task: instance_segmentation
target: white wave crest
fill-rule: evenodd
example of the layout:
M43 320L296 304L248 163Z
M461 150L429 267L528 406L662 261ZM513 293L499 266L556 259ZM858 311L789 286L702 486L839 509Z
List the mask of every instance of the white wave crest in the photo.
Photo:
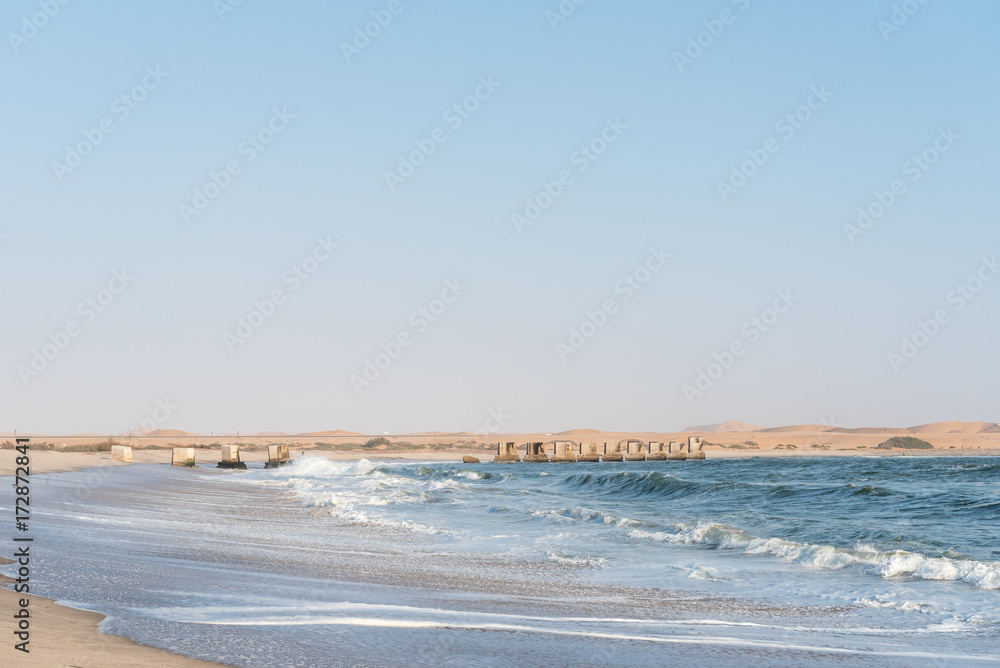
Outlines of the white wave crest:
M721 549L740 550L745 553L773 556L811 568L822 570L838 570L851 566L859 566L864 571L887 578L909 576L925 580L962 581L985 590L1000 590L1000 562L986 562L969 559L957 559L949 557L931 557L903 550L880 551L869 545L859 545L849 548L795 542L779 538L758 538L738 529L711 522L700 522L696 525L677 524L672 531L649 532L638 529L632 530L629 535L634 538L655 540L679 544L698 544L713 545Z

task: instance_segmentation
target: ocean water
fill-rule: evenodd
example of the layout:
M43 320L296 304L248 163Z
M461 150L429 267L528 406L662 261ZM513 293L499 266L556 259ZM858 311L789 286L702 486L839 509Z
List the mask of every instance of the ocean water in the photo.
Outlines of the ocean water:
M996 664L1000 656L1000 459L983 457L759 458L672 462L565 464L477 464L388 461L335 462L309 455L281 469L238 472L139 465L33 477L34 593L107 614L104 630L182 653L242 666L429 665L665 665L684 660L695 665L800 665L807 663L926 666Z

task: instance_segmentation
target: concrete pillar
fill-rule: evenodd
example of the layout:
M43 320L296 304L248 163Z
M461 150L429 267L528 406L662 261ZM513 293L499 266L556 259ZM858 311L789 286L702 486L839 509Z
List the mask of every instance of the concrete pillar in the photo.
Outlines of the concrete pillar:
M623 454L621 451L621 443L614 443L609 446L606 442L605 444L605 451L602 457L602 462L609 462L614 461L618 462L623 461Z
M572 462L576 461L573 452L573 442L569 441L556 441L554 444L554 449L551 461L556 462Z
M265 468L275 468L290 462L289 449L287 445L268 445L268 461L265 465Z
M544 443L540 442L535 442L527 444L527 451L523 461L528 462L547 462L550 460L544 450Z
M645 447L642 441L634 440L630 440L626 442L625 457L625 461L645 461Z
M705 459L705 453L703 449L703 442L701 437L690 436L688 440L687 459Z
M647 461L660 461L666 459L667 455L664 449L664 444L661 442L657 442L649 442L647 449L647 455L646 457Z
M515 442L507 442L505 443L498 443L498 450L497 455L494 461L499 462L519 462L520 458L517 452L517 447Z
M221 447L221 459L216 468L241 469L247 469L247 465L240 460L239 445L227 445Z
M667 459L676 461L679 460L685 460L687 456L681 444L675 441L670 441L668 448Z
M192 467L196 465L195 458L195 448L172 448L172 465L177 466L188 466Z
M111 451L111 456L113 461L117 461L129 463L133 463L132 448L128 446L112 446Z
M596 443L589 442L587 443L581 443L580 448L580 453L577 460L579 462L596 462L600 461L600 455L598 452L598 447Z

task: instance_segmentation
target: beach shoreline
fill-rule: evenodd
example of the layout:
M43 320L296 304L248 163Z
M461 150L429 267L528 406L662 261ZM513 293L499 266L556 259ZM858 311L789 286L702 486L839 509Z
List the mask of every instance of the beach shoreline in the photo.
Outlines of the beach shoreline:
M381 529L374 533L359 523L329 520L342 533L334 550L338 555L323 572L336 571L337 587L386 586L400 582L400 575L406 573L406 585L441 601L426 606L427 610L448 607L450 592L461 591L464 597L482 598L483 612L525 614L531 611L521 608L526 597L551 607L554 617L580 618L599 615L593 601L601 601L600 615L606 617L610 592L622 590L620 586L582 586L580 578L587 568L557 561L540 566L531 562L494 563L487 557L427 550L411 551L413 535L398 543L397 530ZM76 666L80 668L118 664L140 666L197 666L228 665L193 659L132 641L129 637L103 633L105 616L95 612L74 609L34 595L30 599L39 616L32 619L32 656L26 660L9 645L1 654L5 665ZM169 450L135 451L137 467L110 460L110 453L65 453L44 451L32 452L32 474L43 474L35 483L44 489L49 469L61 466L79 471L71 484L58 477L51 481L52 500L57 492L86 486L87 469L97 466L131 467L132 473L115 473L115 479L125 474L123 489L133 489L137 481L150 481L150 495L166 490L185 499L184 490L196 487L195 475L217 480L224 486L234 484L241 476L220 475L210 469L220 452L206 449L198 451L202 472L169 467ZM794 610L787 605L765 611L756 603L735 598L681 594L659 590L636 589L619 598L630 603L614 611L613 617L632 618L635 604L648 607L642 619L678 619L716 615L723 610L738 622L758 625L772 617L790 617L789 625L817 615L834 619L843 612L839 608ZM249 502L260 511L305 527L316 521L316 508L307 505L270 506L275 492L265 488L240 489L241 504ZM442 463L452 472L463 451L430 453L312 452L339 461L370 460ZM912 452L867 452L709 451L708 458L736 459L806 457L814 458L871 456L886 457L910 456ZM5 578L0 592L5 610L15 610L19 595L8 589L10 580ZM699 470L695 462L654 462L655 470ZM826 657L811 650L788 648L780 654L786 659ZM570 583L580 602L562 600L565 588ZM918 456L962 456L973 452L929 452ZM267 454L259 452L246 453L251 461L262 464ZM127 502L110 504L110 508L127 508L131 494L119 497ZM723 652L709 637L704 651ZM536 465L521 464L516 467L526 472L540 470ZM170 486L156 486L155 480L175 480ZM313 568L311 556L300 563L302 568ZM373 552L373 538L387 549ZM502 592L506 599L486 599L494 592ZM112 489L94 490L94 494L116 493ZM553 464L542 469L570 471ZM609 473L623 465L610 462ZM113 613L113 630L121 619ZM366 546L363 553L349 543ZM975 455L1000 454L976 451ZM315 467L315 459L303 463ZM372 626L366 633L379 633ZM673 645L672 652L685 650ZM96 498L87 493L83 500ZM225 489L223 499L232 494Z
M37 666L47 668L101 668L113 665L125 665L137 668L203 668L231 665L200 660L141 644L124 637L102 632L99 627L106 616L95 612L68 607L46 598L35 595L28 595L31 618L30 639L27 654L15 649L12 642L4 642L0 654L0 664L10 666ZM9 585L15 581L0 574L0 609L7 613L17 609L19 600L27 596L15 592ZM10 559L0 558L2 565L13 563Z

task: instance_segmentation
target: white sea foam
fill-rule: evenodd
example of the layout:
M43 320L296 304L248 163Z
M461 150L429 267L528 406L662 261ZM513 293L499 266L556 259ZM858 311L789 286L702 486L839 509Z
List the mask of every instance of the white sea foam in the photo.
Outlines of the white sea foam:
M576 637L684 644L738 646L867 656L908 657L957 661L997 662L1000 655L970 655L909 650L885 650L841 647L732 636L696 634L682 635L671 629L716 626L735 630L742 627L779 630L789 632L829 632L874 635L900 632L895 629L786 627L747 622L705 619L672 621L622 618L582 617L551 617L455 611L432 608L340 602L314 605L237 607L209 606L193 609L189 607L131 609L138 616L187 623L234 626L350 626L419 629L456 629L547 634Z
M779 538L760 538L738 529L711 522L702 522L695 525L677 524L672 531L652 532L636 529L629 532L632 537L680 544L684 543L714 545L721 549L740 550L745 553L774 556L817 570L837 570L856 565L866 572L880 575L885 578L908 576L926 580L961 581L985 590L1000 590L1000 562L986 562L969 559L956 559L948 557L930 557L902 550L892 551L879 551L868 545L859 545L849 548L795 542Z

